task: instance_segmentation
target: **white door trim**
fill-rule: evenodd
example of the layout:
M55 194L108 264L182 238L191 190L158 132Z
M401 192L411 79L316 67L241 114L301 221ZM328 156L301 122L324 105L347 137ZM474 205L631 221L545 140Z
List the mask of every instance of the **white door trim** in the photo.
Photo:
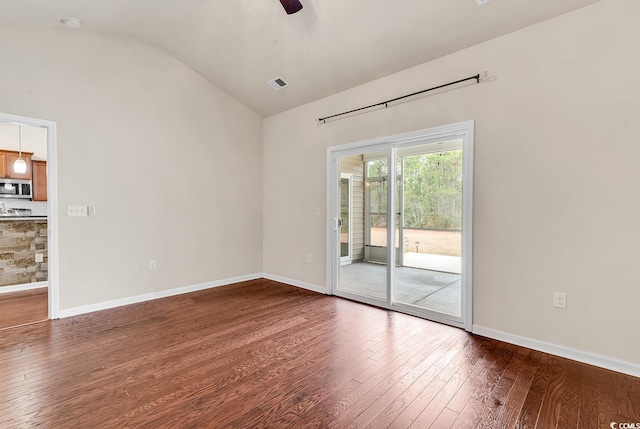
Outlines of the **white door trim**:
M472 302L473 294L472 281L473 277L472 244L473 234L473 198L474 120L457 123L426 129L331 147L327 147L327 222L326 238L327 246L326 256L327 289L332 295L337 293L339 263L333 263L339 261L338 245L336 238L337 220L335 216L339 209L339 202L335 190L340 174L338 163L339 157L378 150L382 152L391 151L391 161L395 161L394 150L417 142L424 143L455 137L463 139L463 179L462 262L462 323L444 320L443 322L462 327L471 332L473 324ZM395 219L395 203L391 190L388 196L388 219ZM395 228L388 228L388 243L395 243ZM402 306L391 305L388 298L387 307L405 312L412 312ZM389 169L389 182L395 181L395 162ZM393 279L394 263L388 269L389 283L393 289ZM395 246L388 246L389 260L395 260Z
M0 121L18 123L31 126L45 128L47 129L47 189L48 217L47 221L48 227L48 284L49 288L48 295L48 299L49 319L55 319L59 318L59 294L58 261L58 213L57 178L57 139L56 122L47 120L4 113L0 112Z

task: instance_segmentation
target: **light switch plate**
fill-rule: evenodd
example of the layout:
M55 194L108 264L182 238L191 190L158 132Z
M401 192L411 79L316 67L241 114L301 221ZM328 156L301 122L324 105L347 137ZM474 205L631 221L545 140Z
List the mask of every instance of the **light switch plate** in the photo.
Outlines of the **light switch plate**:
M86 216L87 216L87 206L77 205L68 205L67 208L67 216L73 217Z

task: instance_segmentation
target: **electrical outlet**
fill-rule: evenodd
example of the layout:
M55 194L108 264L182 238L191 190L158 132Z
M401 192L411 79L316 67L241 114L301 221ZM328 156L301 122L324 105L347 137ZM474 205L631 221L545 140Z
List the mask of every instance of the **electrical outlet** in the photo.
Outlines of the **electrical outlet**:
M87 216L87 206L79 205L68 205L67 208L67 216L72 217L78 217Z
M554 307L566 309L567 307L567 300L566 293L558 292L554 292L554 298L553 303Z
M307 263L311 264L310 263L312 262L311 255L312 254L308 254L306 258Z
M43 261L43 254L41 253L36 253L35 256L35 262L38 263L42 263Z
M153 270L157 269L157 265L156 260L149 260L149 270Z
M96 215L96 211L95 206L91 205L92 206L88 206L88 215L90 216L94 216Z

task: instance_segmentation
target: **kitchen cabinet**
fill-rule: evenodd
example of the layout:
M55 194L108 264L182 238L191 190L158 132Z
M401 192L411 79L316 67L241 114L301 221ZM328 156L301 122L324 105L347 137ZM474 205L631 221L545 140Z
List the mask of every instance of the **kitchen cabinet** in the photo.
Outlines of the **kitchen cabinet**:
M46 161L32 161L32 172L33 176L32 183L33 201L47 201L47 172Z
M7 167L6 162L7 156L5 152L0 152L0 177L3 178L6 176L7 172Z
M34 153L22 152L22 157L28 167L25 173L16 173L13 168L13 164L19 157L19 152L13 151L0 150L0 177L31 180L32 178L32 165L31 157Z

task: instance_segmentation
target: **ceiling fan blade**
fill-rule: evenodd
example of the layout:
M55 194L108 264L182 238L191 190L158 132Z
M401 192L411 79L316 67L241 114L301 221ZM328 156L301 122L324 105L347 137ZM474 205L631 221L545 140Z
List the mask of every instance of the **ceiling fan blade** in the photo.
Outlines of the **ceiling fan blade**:
M299 0L280 0L281 3L285 10L287 14L293 14L301 10L303 7Z

